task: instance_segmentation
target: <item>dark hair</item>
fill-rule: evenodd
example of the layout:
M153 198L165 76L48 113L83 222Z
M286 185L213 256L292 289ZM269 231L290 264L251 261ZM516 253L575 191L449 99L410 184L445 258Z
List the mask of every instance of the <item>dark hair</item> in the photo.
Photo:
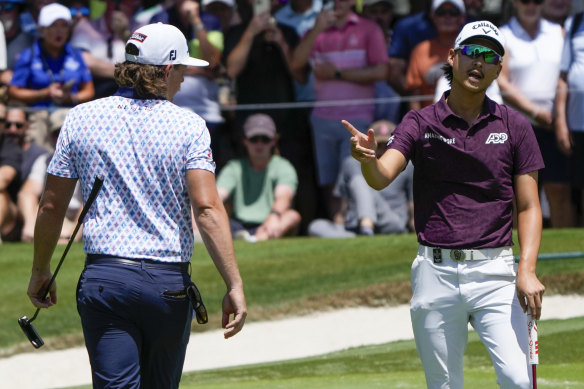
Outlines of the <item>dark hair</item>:
M155 96L162 96L166 97L167 93L167 85L164 79L164 66L141 64L128 61L115 64L114 78L116 83L121 87L133 87L138 95L143 98ZM126 53L134 55L139 55L138 49L135 45L130 43L126 47Z
M453 74L453 69L451 65L447 62L443 64L443 65L441 68L444 73L444 75L449 84L450 88L452 86Z

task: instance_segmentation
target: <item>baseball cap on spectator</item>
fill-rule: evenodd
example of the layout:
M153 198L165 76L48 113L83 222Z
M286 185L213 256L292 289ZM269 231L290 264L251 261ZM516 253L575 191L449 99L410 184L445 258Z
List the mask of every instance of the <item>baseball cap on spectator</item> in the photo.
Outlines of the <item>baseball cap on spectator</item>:
M396 127L394 123L387 120L379 120L371 124L371 127L374 131L374 136L376 141L378 145L386 144L391 136Z
M233 8L235 5L235 1L233 0L202 0L201 4L204 7L214 2L219 2L224 4L231 8Z
M444 4L446 3L450 3L456 7L461 13L465 13L465 6L463 0L433 0L432 3L432 12L434 12Z
M207 61L202 60L190 57L186 39L182 32L176 27L168 24L157 23L146 25L141 27L134 32L126 43L126 52L125 57L127 61L136 63L152 65L182 65L202 67L210 65ZM131 45L138 50L134 53L132 50Z
M70 24L72 19L70 10L63 5L56 3L51 3L41 8L38 19L38 25L41 27L48 27L58 20L64 20Z
M49 128L50 132L54 132L60 130L64 123L65 119L66 116L70 109L68 108L60 108L62 109L58 109L51 113L49 117Z
M245 122L243 128L245 137L249 139L254 136L261 135L266 136L270 138L274 138L276 134L276 129L275 124L271 117L265 114L255 114L248 117Z
M455 41L454 49L457 50L461 48L468 40L476 38L487 39L495 43L498 48L497 53L501 55L505 55L505 41L499 29L489 21L481 21L477 21L465 24Z

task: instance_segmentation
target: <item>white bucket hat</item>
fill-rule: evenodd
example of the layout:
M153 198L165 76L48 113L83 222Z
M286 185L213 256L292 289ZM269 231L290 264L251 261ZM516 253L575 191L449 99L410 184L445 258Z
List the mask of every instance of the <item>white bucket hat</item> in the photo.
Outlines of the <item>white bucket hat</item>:
M132 44L138 48L138 55L133 55L126 52L125 57L127 61L143 64L156 65L180 64L189 66L204 67L210 64L206 61L190 57L186 39L182 32L174 26L161 23L156 23L143 26L135 31L127 41L126 45Z

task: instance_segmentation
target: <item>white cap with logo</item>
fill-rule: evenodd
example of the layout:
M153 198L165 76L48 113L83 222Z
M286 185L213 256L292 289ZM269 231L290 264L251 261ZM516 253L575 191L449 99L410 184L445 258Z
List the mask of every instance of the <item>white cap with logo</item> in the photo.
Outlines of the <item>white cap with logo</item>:
M461 13L465 13L466 12L465 7L463 0L433 0L432 3L432 11L434 12L445 3L450 3L458 9Z
M69 23L71 23L71 12L68 8L63 5L56 3L52 3L42 7L39 13L38 22L39 27L48 27L58 20L64 20Z
M206 61L190 57L186 39L182 32L174 26L161 23L156 23L143 26L136 30L127 41L126 45L133 44L138 50L138 54L133 55L126 52L125 57L127 61L143 64L156 65L168 65L168 64L204 67L210 64Z
M454 48L455 50L460 49L466 41L472 38L485 38L491 40L498 45L499 49L498 54L503 55L505 54L505 41L503 36L499 29L495 25L488 21L477 21L466 24L462 29L455 41Z

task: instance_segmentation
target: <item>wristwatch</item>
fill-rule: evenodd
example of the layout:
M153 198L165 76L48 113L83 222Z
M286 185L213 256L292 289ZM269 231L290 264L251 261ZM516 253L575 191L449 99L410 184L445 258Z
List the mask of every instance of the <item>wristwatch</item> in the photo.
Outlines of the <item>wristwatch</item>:
M341 71L337 69L334 74L334 78L338 80L342 80L342 75Z

